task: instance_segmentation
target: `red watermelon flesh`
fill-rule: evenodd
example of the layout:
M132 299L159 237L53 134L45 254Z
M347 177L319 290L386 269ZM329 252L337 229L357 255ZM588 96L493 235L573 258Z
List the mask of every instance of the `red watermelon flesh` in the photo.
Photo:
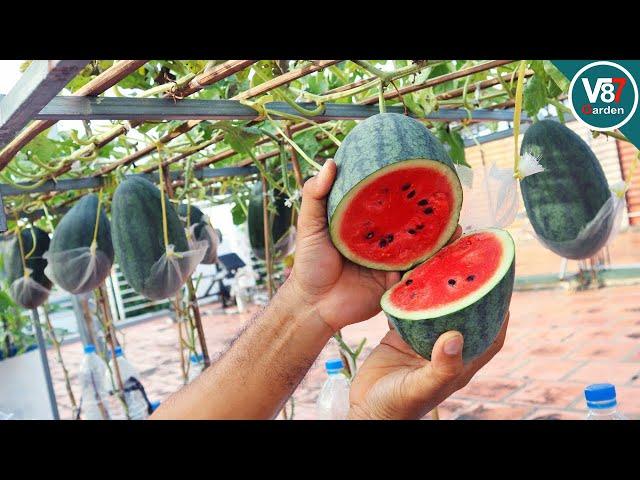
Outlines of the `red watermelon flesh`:
M441 250L429 260L416 268L394 288L389 297L392 304L405 311L422 311L441 308L473 295L491 280L500 267L504 254L503 242L493 233L485 231L465 236Z
M400 168L393 166L365 181L349 200L345 209L339 213L339 242L347 247L352 256L358 258L360 264L368 264L374 268L384 265L388 268L396 265L400 271L424 259L427 254L437 250L449 239L457 224L460 196L455 187L450 169L436 162L415 161L416 166Z

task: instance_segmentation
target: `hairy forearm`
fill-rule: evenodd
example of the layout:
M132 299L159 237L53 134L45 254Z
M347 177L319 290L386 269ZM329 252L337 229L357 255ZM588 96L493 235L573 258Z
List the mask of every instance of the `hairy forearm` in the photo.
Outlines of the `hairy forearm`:
M304 305L296 295L291 278L283 285L267 307L247 327L223 356L195 380L164 402L151 418L156 419L265 419L274 418L300 382L322 349L333 333L317 314L313 305Z

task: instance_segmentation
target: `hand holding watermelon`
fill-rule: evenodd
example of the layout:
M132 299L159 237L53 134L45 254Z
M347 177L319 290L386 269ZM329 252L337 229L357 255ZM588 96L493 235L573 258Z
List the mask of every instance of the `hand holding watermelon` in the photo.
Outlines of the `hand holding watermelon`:
M464 387L476 373L498 353L504 344L509 317L508 312L497 337L488 349L480 356L468 363L463 363L462 355L463 339L459 332L452 331L442 334L435 343L430 361L423 358L404 342L390 323L390 330L361 366L352 384L350 396L351 405L349 419L419 419L456 391Z
M328 229L326 207L327 196L336 176L336 164L328 159L318 175L308 180L304 185L301 210L297 230L296 259L290 279L300 300L316 311L323 321L334 331L350 324L366 320L380 312L380 299L383 293L400 279L399 273L374 270L355 264L343 257L333 244Z

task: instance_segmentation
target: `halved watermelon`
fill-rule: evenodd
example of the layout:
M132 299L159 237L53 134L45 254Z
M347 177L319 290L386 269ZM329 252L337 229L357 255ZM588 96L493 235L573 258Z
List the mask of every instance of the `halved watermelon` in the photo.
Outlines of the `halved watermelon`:
M462 202L462 188L452 162L442 144L419 122L409 117L397 114L385 113L372 116L357 125L346 137L336 153L337 175L328 200L328 213L331 237L336 248L346 257L355 263L379 270L406 270L428 258L444 246L456 230Z
M401 280L384 294L380 305L403 339L419 354L425 358L430 359L433 346L440 335L451 330L457 330L464 335L463 359L467 361L483 353L497 337L509 305L514 283L515 265L515 248L513 240L508 232L498 229L486 229L467 234L442 249L431 258L416 268L406 273Z

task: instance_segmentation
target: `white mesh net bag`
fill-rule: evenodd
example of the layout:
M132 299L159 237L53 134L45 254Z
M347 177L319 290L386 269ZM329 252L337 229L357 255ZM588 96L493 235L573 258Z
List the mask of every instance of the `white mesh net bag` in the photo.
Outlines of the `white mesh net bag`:
M110 273L113 261L103 251L98 250L93 243L91 247L81 247L54 253L50 251L46 252L44 257L48 262L45 273L52 281L65 290L73 294L86 293L98 287Z
M197 241L190 245L190 250L183 252L175 252L173 244L168 245L164 254L152 265L149 277L145 283L142 293L148 298L154 300L158 300L170 297L176 294L188 279L205 256L209 245L206 241Z
M101 195L91 194L83 196L61 220L54 231L49 249L43 256L47 261L45 272L47 276L63 289L73 294L80 294L89 292L99 286L109 274L113 263L114 255L109 221L102 207Z
M505 228L511 225L517 216L519 205L518 178L524 178L544 170L539 163L539 158L529 154L524 154L521 159L516 175L512 168L499 168L493 163L488 171L483 165L484 174L481 182L476 180L471 169L465 166L459 165L455 166L463 187L463 196L464 200L460 219L460 223L464 231L494 227Z
M23 307L28 309L32 309L36 308L45 302L50 294L50 290L46 288L31 277L32 270L28 268L25 271L24 275L12 282L9 289L9 292L14 301Z

